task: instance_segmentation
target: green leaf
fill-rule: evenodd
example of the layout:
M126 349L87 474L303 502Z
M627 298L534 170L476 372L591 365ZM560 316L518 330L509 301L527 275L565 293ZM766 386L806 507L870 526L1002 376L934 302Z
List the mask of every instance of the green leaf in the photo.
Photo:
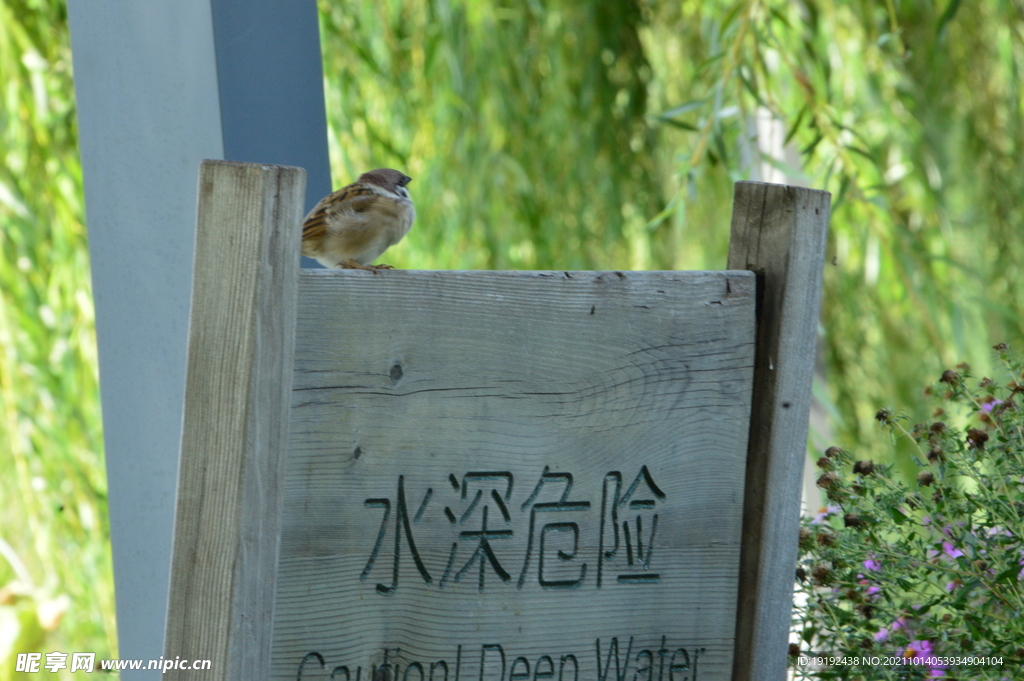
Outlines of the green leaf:
M700 63L695 70L694 78L700 78L704 73L708 69L715 63L723 59L725 55L725 51L721 51Z
M770 108L761 95L754 83L744 74L742 70L738 70L737 73L745 88L760 106L767 109Z
M1010 567L998 574L996 578L992 581L995 583L1005 583L1009 584L1018 582L1020 573L1023 568L1018 564Z
M811 143L801 150L801 154L805 156L809 156L814 150L824 137L820 132Z
M942 36L948 23L954 18L958 10L962 0L949 0L946 8L938 20L936 27L936 36Z
M737 0L726 15L721 25L720 33L723 34L727 31L729 27L738 14L740 10L747 6L748 3L744 0Z
M695 100L692 100L672 108L656 116L657 119L663 120L670 119L701 107L709 100L706 99L699 99Z
M781 14L777 7L772 6L769 10L771 15L776 19L780 21L788 28L792 28L791 24L785 16Z
M783 144L788 144L798 130L801 123L808 110L808 105L805 103L801 108L795 120L788 131Z
M907 520L907 516L903 513L896 507L889 507L888 510L889 514L892 518L897 524L901 524Z
M656 117L660 122L673 127L691 132L700 130L695 126L684 122L660 117Z

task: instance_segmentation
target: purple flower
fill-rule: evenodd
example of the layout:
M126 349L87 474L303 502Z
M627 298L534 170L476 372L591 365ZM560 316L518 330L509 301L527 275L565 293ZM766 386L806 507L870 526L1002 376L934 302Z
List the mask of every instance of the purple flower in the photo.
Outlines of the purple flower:
M952 543L947 541L943 541L943 552L951 558L956 558L964 555L962 551L954 547Z
M838 513L841 509L838 505L829 505L828 506L821 508L816 516L812 519L811 524L821 524L827 516Z
M863 562L864 567L868 570L876 571L880 571L881 567L881 563L873 558L876 558L873 556Z
M922 641L917 640L910 642L904 650L903 655L904 658L922 657L926 656L932 652L932 645L930 641Z
M925 640L914 640L904 649L903 658L927 658L933 656L933 646L932 642ZM929 667L929 672L928 676L932 678L940 678L945 676L944 671L945 665L933 663Z
M880 592L880 587L876 586L870 586L866 591L866 596L871 596L876 594Z
M981 405L983 412L987 413L991 413L994 407L1004 402L1001 400L997 399L990 402L988 402Z

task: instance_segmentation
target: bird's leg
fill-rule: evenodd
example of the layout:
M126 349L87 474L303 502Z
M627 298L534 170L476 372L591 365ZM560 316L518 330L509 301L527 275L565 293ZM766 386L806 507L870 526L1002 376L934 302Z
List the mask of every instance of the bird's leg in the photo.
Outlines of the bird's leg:
M377 271L371 266L363 265L351 259L341 260L337 265L337 268L344 269L357 269L374 272Z
M390 270L395 269L394 267L386 264L382 264L371 266L373 269L378 270Z

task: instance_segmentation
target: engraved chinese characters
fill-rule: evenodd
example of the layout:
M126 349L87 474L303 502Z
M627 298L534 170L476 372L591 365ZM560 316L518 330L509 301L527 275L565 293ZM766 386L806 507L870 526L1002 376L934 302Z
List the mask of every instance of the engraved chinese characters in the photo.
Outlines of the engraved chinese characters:
M518 542L523 558L516 585L521 590L529 577L543 589L574 589L584 586L588 568L587 556L580 554L580 518L592 511L590 500L569 499L575 478L568 472L551 472L547 465L522 504L511 504L515 478L511 471L469 472L459 478L451 473L447 479L458 500L442 510L452 529L453 537L445 568L437 584L442 589L465 578L475 580L479 592L484 590L488 572L507 584L514 578L492 547L492 542L515 539L517 523L521 534L525 526L526 542ZM643 466L624 490L622 472L611 471L604 475L600 497L600 520L596 526L600 539L588 543L598 549L589 562L595 565L593 585L600 589L605 570L624 570L613 576L617 582L630 584L657 583L661 575L650 571L659 516L655 505L667 497L654 481L647 466ZM390 584L376 583L376 591L387 596L399 587L401 556L407 552L425 585L435 582L425 564L414 531L426 512L440 512L440 501L430 507L435 488L428 486L412 514L406 494L406 477L400 474L394 498L366 498L365 507L383 509L379 532L359 579L366 580L380 560L382 549L390 538L393 544ZM566 564L575 571L565 575Z

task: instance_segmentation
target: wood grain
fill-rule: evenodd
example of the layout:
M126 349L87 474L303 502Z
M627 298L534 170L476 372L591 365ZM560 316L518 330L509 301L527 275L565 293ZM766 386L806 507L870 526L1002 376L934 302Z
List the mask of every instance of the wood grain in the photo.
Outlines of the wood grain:
M273 641L272 678L369 680L386 663L393 681L538 680L688 681L729 678L732 667L743 497L754 360L755 276L748 272L528 272L304 271L300 274L294 378Z
M293 361L297 280L305 172L299 168L204 160L200 170L198 216L187 376L165 654L165 659L212 659L211 671L170 670L165 679L263 679L267 677L280 514L280 505Z
M734 681L764 680L783 681L786 677L787 649L798 538L801 483L806 446L830 202L829 192L756 182L738 182L735 189L728 268L753 270L759 278L757 350L743 526L743 548L739 587L740 599L737 621Z

